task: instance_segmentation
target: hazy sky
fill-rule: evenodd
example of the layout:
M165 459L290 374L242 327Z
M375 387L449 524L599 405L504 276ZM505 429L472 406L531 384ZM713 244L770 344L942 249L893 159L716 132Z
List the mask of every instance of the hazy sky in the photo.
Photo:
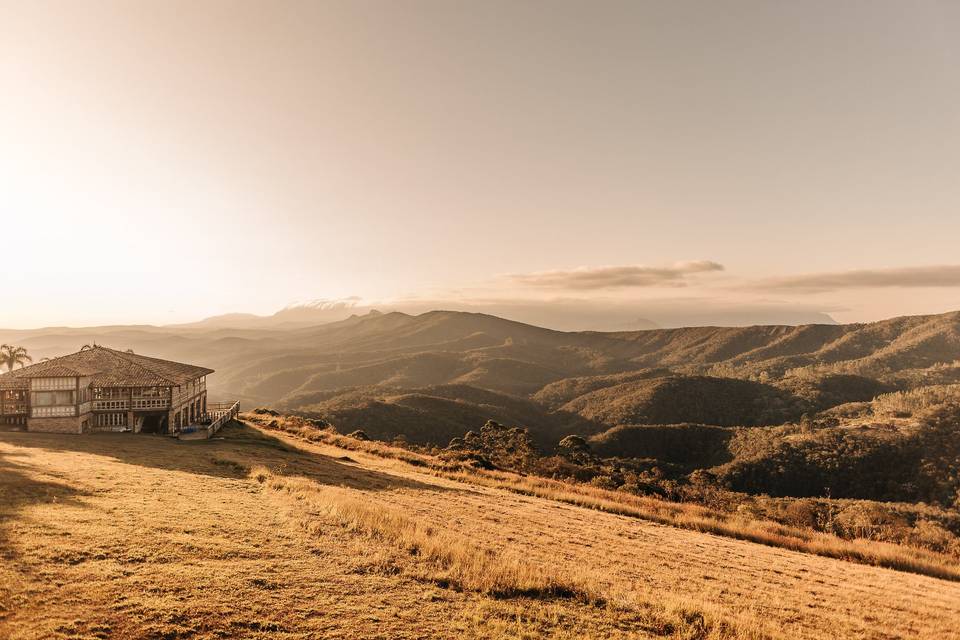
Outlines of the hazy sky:
M960 2L740 2L322 1L58 2L0 0L0 286L0 326L187 321L229 311L269 313L295 300L357 296L372 301L427 300L440 306L534 304L576 317L575 310L627 306L639 316L676 323L709 321L711 310L775 309L785 314L825 312L842 321L960 309Z

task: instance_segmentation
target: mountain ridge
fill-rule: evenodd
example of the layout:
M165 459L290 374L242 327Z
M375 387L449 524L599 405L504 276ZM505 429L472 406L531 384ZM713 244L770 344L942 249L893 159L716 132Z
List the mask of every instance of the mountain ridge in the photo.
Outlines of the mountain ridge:
M650 329L625 332L560 331L477 312L436 310L416 315L396 311L358 315L320 325L281 329L115 327L0 333L0 341L24 345L37 359L77 350L86 341L170 359L200 364L218 370L208 381L212 399L238 399L245 405L275 405L295 412L318 409L310 398L365 388L364 397L395 397L438 387L482 390L541 405L547 413L556 413L556 424L570 425L579 420L613 427L626 420L711 421L709 403L719 391L701 393L691 387L736 389L731 403L742 408L712 421L730 425L799 419L800 414L825 410L841 399L870 400L870 393L911 388L935 379L942 385L960 380L960 312L920 316L903 316L873 323ZM737 393L754 394L743 384L715 380L731 379L757 384L755 400L762 404L774 398L781 404L750 412ZM695 397L707 402L703 412L663 412L652 407L692 402ZM420 420L445 420L423 409L431 403L440 409L448 403L422 400L415 404ZM672 382L643 382L647 379L669 378ZM502 403L491 415L505 415ZM543 428L553 436L562 429Z

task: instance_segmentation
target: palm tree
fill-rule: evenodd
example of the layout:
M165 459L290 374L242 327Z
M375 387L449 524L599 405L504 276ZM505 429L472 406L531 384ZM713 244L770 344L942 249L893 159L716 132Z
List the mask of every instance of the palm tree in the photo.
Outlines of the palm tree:
M0 346L0 365L7 365L8 371L12 371L15 366L20 365L21 367L25 366L28 362L32 363L33 359L28 353L26 349L18 346L4 344Z

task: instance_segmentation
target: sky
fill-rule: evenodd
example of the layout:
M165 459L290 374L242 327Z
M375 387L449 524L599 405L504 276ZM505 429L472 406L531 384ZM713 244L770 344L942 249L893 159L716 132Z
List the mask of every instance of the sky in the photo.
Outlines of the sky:
M613 311L622 325L745 324L756 322L859 321L960 309L960 4L954 2L526 1L116 1L62 2L0 0L0 327L185 322L228 312L272 313L296 301L359 299L367 306L469 308L509 314L523 307L563 328L608 328Z

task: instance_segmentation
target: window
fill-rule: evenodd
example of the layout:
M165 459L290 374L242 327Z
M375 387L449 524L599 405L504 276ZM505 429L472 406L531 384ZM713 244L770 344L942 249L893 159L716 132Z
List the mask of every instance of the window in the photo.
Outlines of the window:
M129 398L131 391L135 392L138 390L119 387L93 387L93 400L126 400Z
M34 393L33 406L68 406L74 404L74 391L40 391Z
M127 426L127 415L124 411L117 413L104 413L96 415L96 423L98 427L123 427Z
M77 386L78 378L64 377L66 378L35 378L31 380L31 389L36 390L68 390L73 389Z

